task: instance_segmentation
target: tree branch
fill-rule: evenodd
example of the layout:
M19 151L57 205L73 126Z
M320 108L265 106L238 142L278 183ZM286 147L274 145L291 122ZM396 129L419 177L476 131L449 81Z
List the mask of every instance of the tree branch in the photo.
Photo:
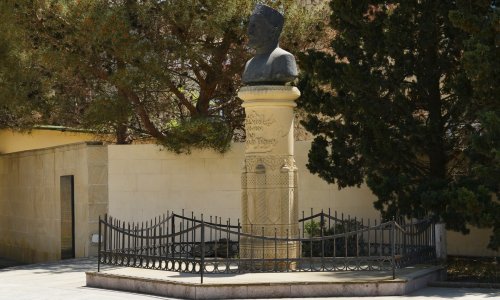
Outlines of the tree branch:
M172 93L176 95L176 96L180 101L189 111L192 116L196 116L198 113L195 107L178 88L172 81L168 80L166 80L167 85Z

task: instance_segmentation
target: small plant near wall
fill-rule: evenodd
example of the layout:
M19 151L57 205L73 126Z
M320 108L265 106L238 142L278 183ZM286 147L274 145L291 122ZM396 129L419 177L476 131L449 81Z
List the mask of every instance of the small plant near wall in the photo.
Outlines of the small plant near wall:
M313 237L320 236L321 233L320 222L319 222L312 220L311 220L304 225L304 229L308 236L309 237Z
M447 277L448 281L463 282L472 282L495 283L500 284L500 265L496 257L463 257L454 256L448 257L447 264Z
M325 240L323 241L310 241L302 242L302 257L319 257L323 256L334 257L332 256L341 257L361 255L357 252L362 250L355 246L363 243L363 238L359 235L354 234L350 235L347 235L347 241L345 236ZM304 229L309 238L324 237L348 233L356 230L362 228L362 224L355 220L344 221L344 222L335 224L329 228L325 228L325 224L312 220L304 225Z

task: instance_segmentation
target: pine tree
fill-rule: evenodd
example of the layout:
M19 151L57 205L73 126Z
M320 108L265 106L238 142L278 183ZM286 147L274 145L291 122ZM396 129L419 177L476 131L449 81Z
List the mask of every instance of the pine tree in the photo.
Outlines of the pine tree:
M44 111L47 107L43 100L42 92L43 88L43 84L37 75L37 71L31 63L29 59L31 54L25 43L26 32L21 28L15 26L15 2L10 0L0 1L0 128L8 127L13 128L24 129L29 128L39 121L39 115L32 112L35 111Z
M153 137L169 149L179 152L188 151L192 148L212 148L225 151L234 135L242 132L244 114L236 94L245 62L251 55L246 48L246 22L256 1L232 0L139 1L135 0L115 1L101 0L57 1L39 0L19 4L18 24L30 32L31 49L36 49L36 62L45 75L44 80L51 83L48 101L54 104L47 119L53 119L57 123L101 131L115 131L119 143L126 143L130 138ZM292 0L268 2L284 11L288 18L283 41L283 46L293 51L312 43L304 32L315 25L319 19L312 11L307 12Z
M474 72L482 74L482 67L477 65L478 71L468 67L465 45L470 42L471 34L456 27L449 18L450 12L459 9L455 1L410 0L404 1L355 1L333 0L330 4L332 11L330 24L337 36L331 41L331 51L309 51L301 57L301 66L305 71L300 86L303 93L300 104L309 114L303 125L315 136L309 156L308 169L330 183L336 183L339 188L359 185L365 182L376 196L375 207L388 216L434 217L446 223L447 228L467 233L470 225L495 228L489 247L497 250L500 245L500 224L498 220L500 205L494 198L499 195L498 132L498 95L489 90L479 97L477 87L486 82L472 78ZM498 72L497 57L488 72ZM498 76L487 80L498 83Z
M464 150L465 156L469 164L469 170L470 180L469 189L486 187L486 192L497 191L497 196L500 174L500 107L498 98L500 94L500 58L498 54L500 46L500 15L495 1L488 0L472 1L461 0L457 2L457 9L450 12L449 16L453 24L468 34L468 38L464 42L464 50L462 58L462 64L473 88L473 101L477 107L474 113L477 120L469 136L469 142ZM489 226L493 223L494 233L489 244L498 247L500 239L500 207L497 202L489 203L485 200L485 213L478 214L475 223L484 226Z

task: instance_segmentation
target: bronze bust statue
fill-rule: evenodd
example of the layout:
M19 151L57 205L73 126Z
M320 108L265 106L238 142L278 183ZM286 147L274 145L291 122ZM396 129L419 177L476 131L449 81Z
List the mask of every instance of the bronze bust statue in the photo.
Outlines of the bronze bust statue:
M265 5L257 4L250 18L248 28L249 46L256 50L256 55L246 63L242 79L244 85L283 85L288 82L293 81L298 75L295 59L293 55L279 47L279 37L283 28L284 20L283 15L274 9Z

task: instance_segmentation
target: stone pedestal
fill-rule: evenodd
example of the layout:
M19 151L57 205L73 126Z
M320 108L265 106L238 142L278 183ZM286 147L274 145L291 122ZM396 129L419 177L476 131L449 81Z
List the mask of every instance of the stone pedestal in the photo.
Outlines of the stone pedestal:
M285 86L251 86L242 88L237 95L242 99L246 114L245 126L246 130L246 138L245 161L242 173L242 216L241 220L243 233L267 237L290 238L297 238L299 234L298 216L297 170L294 158L294 115L293 110L296 105L294 101L301 95L297 87ZM294 258L298 256L299 246L296 242L284 241L277 242L258 239L242 238L240 242L240 258L245 259L255 259Z

